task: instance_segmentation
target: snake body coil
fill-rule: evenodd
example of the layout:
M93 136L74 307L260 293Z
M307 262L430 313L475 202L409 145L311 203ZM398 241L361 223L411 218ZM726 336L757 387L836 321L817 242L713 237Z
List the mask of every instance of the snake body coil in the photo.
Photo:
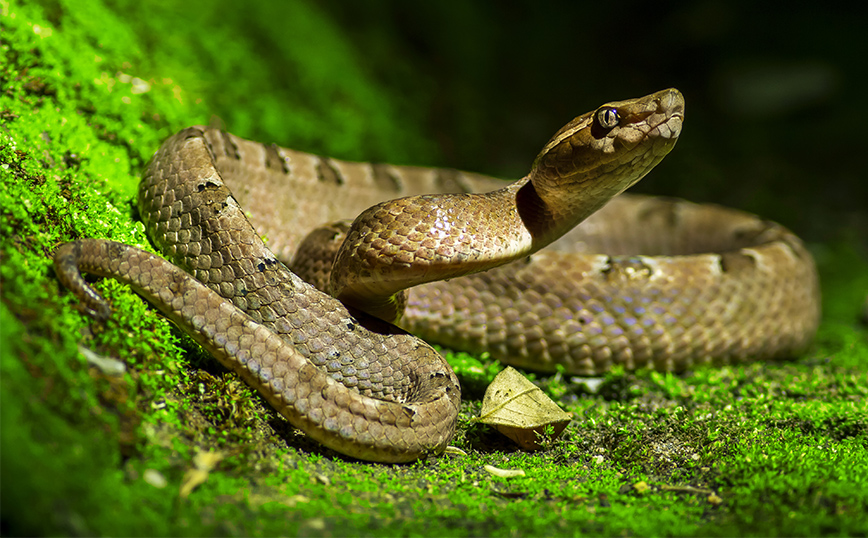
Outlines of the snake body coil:
M247 141L216 130L192 127L165 141L147 168L140 187L139 209L152 240L171 262L126 245L93 238L63 245L54 254L58 277L102 318L111 312L104 300L82 280L79 270L126 281L258 391L291 422L328 447L362 459L396 462L443 450L453 435L460 401L459 383L445 361L423 341L360 310L400 323L412 332L453 346L488 352L504 361L539 370L553 370L558 364L575 373L598 373L618 364L678 370L694 364L790 355L808 343L819 320L818 287L813 261L798 239L783 228L736 211L669 200L620 196L601 211L596 211L643 176L673 148L681 128L683 100L678 90L665 90L642 98L611 103L571 121L545 146L527 177L506 187L489 178L452 171L343 162ZM334 260L300 265L317 278L350 306L314 289L282 264L314 226L362 212L350 228L324 234L343 238ZM412 290L402 319L397 296L404 287L428 283ZM538 251L552 242L573 252ZM423 192L459 192L448 196L423 196ZM465 192L492 189L488 194L472 195ZM256 231L270 238L268 249ZM493 271L481 271L519 259ZM375 205L380 199L404 197Z

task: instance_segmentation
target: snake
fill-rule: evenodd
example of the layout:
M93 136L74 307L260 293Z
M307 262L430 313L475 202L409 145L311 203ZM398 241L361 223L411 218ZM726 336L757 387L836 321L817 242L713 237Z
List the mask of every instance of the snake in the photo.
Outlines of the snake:
M53 257L56 274L97 320L109 318L112 306L81 275L88 273L125 282L263 396L284 417L320 444L353 458L382 462L406 462L443 451L455 433L461 400L460 380L430 342L439 342L533 370L595 376L616 366L674 371L705 365L793 356L809 344L819 321L819 286L814 261L800 239L780 225L737 210L668 198L621 194L655 167L679 140L684 116L684 97L672 87L640 98L609 102L568 122L542 149L525 178L510 183L477 174L444 169L348 162L246 140L215 128L189 127L166 139L145 168L138 192L138 210L152 242L163 256L106 239L81 239L58 246Z

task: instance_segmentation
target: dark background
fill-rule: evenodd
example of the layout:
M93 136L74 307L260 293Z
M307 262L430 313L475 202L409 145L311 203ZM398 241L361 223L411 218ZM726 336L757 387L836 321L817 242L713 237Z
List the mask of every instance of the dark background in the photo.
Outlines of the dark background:
M513 177L522 176L546 140L568 120L607 101L634 97L671 86L681 89L687 101L685 128L676 150L636 190L737 206L779 220L810 240L821 241L856 235L864 242L868 196L866 184L866 54L868 50L868 11L864 8L840 8L828 3L705 1L690 3L664 2L501 2L497 1L426 3L387 1L357 3L329 2L323 4L359 48L372 72L428 107L420 115L438 143L443 165ZM425 77L406 77L411 68Z

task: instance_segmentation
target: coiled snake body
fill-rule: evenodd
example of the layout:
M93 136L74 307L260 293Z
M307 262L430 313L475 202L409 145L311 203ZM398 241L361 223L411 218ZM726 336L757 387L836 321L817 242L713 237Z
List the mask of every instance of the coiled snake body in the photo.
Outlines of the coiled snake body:
M673 88L638 99L610 103L577 118L561 129L543 149L526 178L505 187L490 178L452 171L343 162L247 141L213 129L192 127L166 140L147 167L140 186L139 210L153 241L171 262L135 248L106 240L87 239L60 246L54 256L58 277L100 317L109 316L109 305L81 277L80 271L112 277L129 284L256 389L292 423L326 446L357 458L393 462L412 460L429 451L441 452L453 435L460 402L459 382L445 361L425 342L360 310L365 309L430 339L473 351L487 351L502 361L538 370L594 374L616 365L679 370L695 364L765 358L795 353L810 341L819 319L817 276L812 259L798 239L782 227L736 211L665 199L621 196L596 211L642 177L672 149L682 128L683 97ZM364 210L349 229L338 227L313 233L343 239L332 270L322 283L350 307L307 284L281 264L315 225L351 216L383 199L405 196ZM330 261L297 264L306 274L317 275ZM404 286L424 283L403 300L397 295ZM536 252L554 241L562 250ZM459 193L442 196L421 195L439 190ZM513 264L490 271L480 271L515 260ZM268 249L255 231L268 237ZM398 305L407 301L403 319Z

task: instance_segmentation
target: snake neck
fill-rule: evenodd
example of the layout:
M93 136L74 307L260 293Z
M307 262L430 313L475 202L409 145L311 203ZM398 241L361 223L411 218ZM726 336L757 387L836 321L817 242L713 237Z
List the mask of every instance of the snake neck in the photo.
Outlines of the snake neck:
M554 241L598 209L608 198L597 201L545 199L531 180L531 175L508 186L488 193L419 196L386 202L365 211L350 228L332 265L329 291L345 303L391 322L399 322L406 299L401 293L407 288L434 281L454 278L488 270L528 256Z
M533 237L522 223L515 201L520 186L527 183L526 178L505 188L486 193L417 196L384 202L363 212L351 226L332 265L329 288L331 293L345 303L388 321L397 322L402 312L402 301L394 296L407 288L433 281L453 278L483 271L528 255L534 247Z
M522 251L503 263L522 256L532 254L550 244L572 229L605 204L609 198L602 198L582 203L570 203L571 201L562 197L546 198L546 191L537 188L529 176L510 187L516 214L521 226L528 232L527 244L523 245Z

